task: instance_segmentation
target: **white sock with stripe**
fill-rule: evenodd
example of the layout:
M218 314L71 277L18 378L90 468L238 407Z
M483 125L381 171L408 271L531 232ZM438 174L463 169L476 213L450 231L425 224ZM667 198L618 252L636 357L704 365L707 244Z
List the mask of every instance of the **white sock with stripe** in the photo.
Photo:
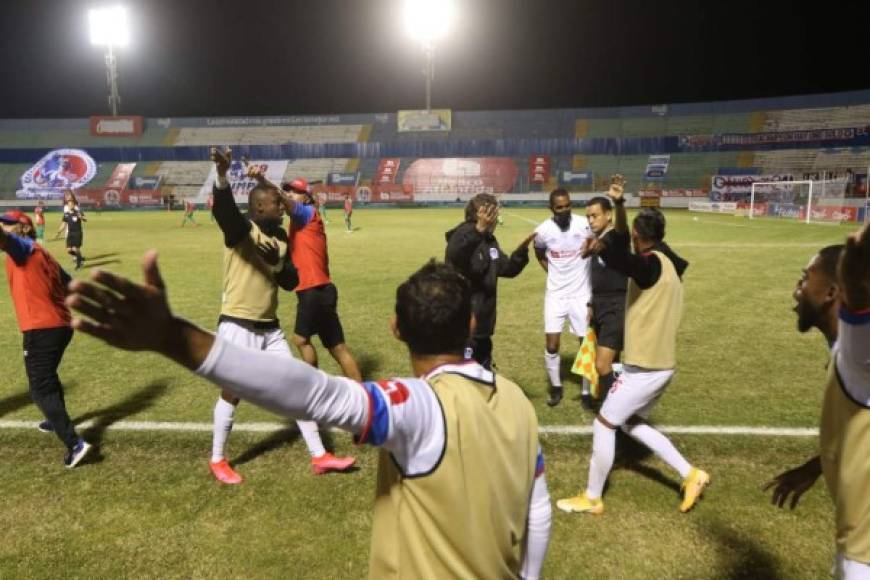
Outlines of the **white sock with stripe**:
M560 372L561 357L558 352L556 353L550 353L545 350L544 356L545 366L551 386L556 387L562 387Z
M213 416L213 434L212 463L218 462L224 459L226 443L233 426L235 409L237 407L219 397L214 409Z
M599 499L602 495L607 478L613 466L615 451L615 430L607 427L596 418L593 422L593 442L586 493L590 499Z
M691 466L666 436L648 424L644 423L640 423L635 425L624 425L620 428L627 434L650 449L660 458L678 472L683 479L687 477L691 469Z
M317 423L312 421L303 421L299 420L297 425L309 451L310 455L314 458L320 457L326 453L326 452L319 434L319 429Z

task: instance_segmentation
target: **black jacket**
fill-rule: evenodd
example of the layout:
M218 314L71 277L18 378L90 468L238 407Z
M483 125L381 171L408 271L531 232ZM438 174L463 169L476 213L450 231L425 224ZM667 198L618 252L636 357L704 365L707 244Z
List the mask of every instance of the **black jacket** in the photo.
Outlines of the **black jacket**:
M477 322L475 336L488 337L494 333L496 314L497 282L498 277L512 278L520 274L529 261L529 253L527 245L519 248L509 256L502 252L496 239L491 233L479 234L473 222L465 222L446 233L447 244L446 253L446 262L452 265L469 280L472 291L472 310Z

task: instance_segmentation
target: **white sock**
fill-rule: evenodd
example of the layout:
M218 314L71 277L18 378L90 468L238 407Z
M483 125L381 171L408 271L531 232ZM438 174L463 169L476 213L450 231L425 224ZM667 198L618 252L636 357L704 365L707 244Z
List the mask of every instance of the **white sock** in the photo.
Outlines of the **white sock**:
M585 377L583 377L581 383L582 381L581 391L581 395L590 395L591 393L590 388L590 384L589 380Z
M649 425L645 423L641 423L634 425L624 425L621 427L624 432L650 449L659 457L679 473L681 477L685 479L691 470L691 466L666 436Z
M560 372L561 359L559 353L552 353L552 354L545 350L544 356L545 366L551 386L556 387L562 387Z
M314 458L320 457L326 453L324 446L320 437L317 423L312 421L304 421L298 420L297 425L304 440L308 448L310 455Z
M225 448L228 437L232 429L236 406L219 397L214 409L213 416L213 437L212 462L217 462L224 459Z
M593 423L593 443L592 456L590 460L589 473L586 494L591 499L599 499L602 495L606 481L614 461L615 449L615 430L607 427L596 419Z

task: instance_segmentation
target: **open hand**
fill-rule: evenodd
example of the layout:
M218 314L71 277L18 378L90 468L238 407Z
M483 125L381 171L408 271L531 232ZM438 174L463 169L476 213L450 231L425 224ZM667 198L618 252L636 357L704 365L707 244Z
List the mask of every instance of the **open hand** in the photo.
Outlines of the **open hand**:
M165 287L157 265L157 252L152 250L146 253L142 265L144 284L137 284L127 279L99 269L91 273L91 281L75 280L69 284L70 295L66 298L66 304L88 318L74 318L72 324L75 329L100 339L118 348L135 351L149 350L162 352L173 331L173 318L168 303Z
M611 183L608 194L610 198L617 199L621 199L624 194L624 189L626 182L625 177L619 174L611 176Z
M476 228L478 232L483 233L487 231L492 231L497 220L498 214L498 206L494 204L488 204L478 207L477 216Z
M803 494L813 486L821 474L821 468L820 459L817 457L803 465L785 472L770 480L762 487L763 491L768 491L772 486L774 489L772 499L772 504L782 508L791 496L790 509L794 510Z
M267 240L257 243L256 248L258 254L264 262L271 266L277 266L280 260L280 249L278 243L273 240Z

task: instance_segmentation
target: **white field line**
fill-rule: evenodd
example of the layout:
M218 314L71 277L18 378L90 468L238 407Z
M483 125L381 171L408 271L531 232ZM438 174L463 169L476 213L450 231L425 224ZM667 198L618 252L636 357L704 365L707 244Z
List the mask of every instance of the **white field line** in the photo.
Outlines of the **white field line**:
M676 434L709 435L739 435L769 437L814 437L818 435L818 428L786 428L759 426L672 426L662 425L656 427L665 433ZM181 432L212 432L212 424L203 422L120 421L107 426L106 429L114 431L158 431ZM249 423L238 423L233 426L233 431L269 433L296 427L291 424L272 422L253 422ZM591 435L592 431L591 426L559 425L540 425L540 433L548 435ZM10 420L0 420L0 429L36 429L38 421ZM87 429L94 426L96 421L90 420L76 425L80 429Z

